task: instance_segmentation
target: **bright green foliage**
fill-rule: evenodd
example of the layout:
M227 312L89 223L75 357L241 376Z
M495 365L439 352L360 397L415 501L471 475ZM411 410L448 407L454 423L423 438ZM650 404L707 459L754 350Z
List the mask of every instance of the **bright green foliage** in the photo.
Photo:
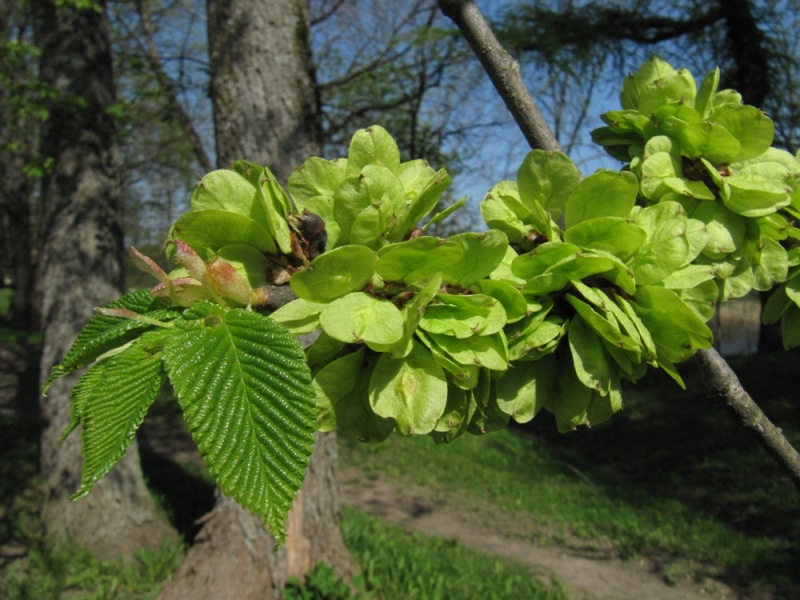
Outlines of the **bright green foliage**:
M789 256L800 239L800 160L789 152L771 147L774 133L773 121L755 107L743 105L739 94L731 90L718 90L719 70L707 74L698 89L690 73L676 70L655 56L625 82L621 95L622 111L613 111L602 116L607 126L593 131L593 138L614 156L625 162L640 181L640 202L645 205L678 201L688 217L704 223L707 240L699 255L691 258L694 269L667 277L664 286L685 291L702 281L715 280L721 300L740 297L753 290L766 291L797 275ZM797 303L784 294L782 285L764 318L770 323L781 318L786 349L798 345ZM695 231L693 245L700 243L700 235Z
M246 508L263 517L279 540L283 538L284 519L301 484L313 448L313 429L309 426L313 419L314 396L310 389L310 379L299 344L280 327L261 315L240 309L229 310L202 300L188 310L177 320L168 345L164 349L164 364L193 437L212 475L225 493L231 496Z
M72 394L73 415L68 432L81 423L86 464L80 495L121 458L165 374L169 377L201 453L224 491L264 518L278 537L309 458L315 430L339 429L345 436L362 441L382 441L393 431L403 435L430 435L437 442L449 442L465 433L482 434L532 419L542 408L554 414L560 431L602 423L622 408L622 382L639 380L650 366L662 369L683 386L675 365L712 344L708 321L718 301L779 286L766 308L765 321L781 320L787 347L800 345L800 159L772 147L772 121L730 91L716 91L720 75L714 70L698 87L690 74L654 57L624 83L621 110L603 115L607 126L594 132L595 139L629 164L620 172L603 170L584 178L564 154L534 150L525 158L514 181L502 181L486 195L480 210L490 230L441 238L425 235L426 225L451 215L463 202L430 216L450 178L421 160L402 161L396 142L378 125L354 134L346 159L311 158L291 175L287 193L267 168L244 162L205 175L192 197L192 210L178 219L170 233L166 252L177 268L169 273L135 250L133 261L160 281L151 292L136 292L99 311L47 382L94 362ZM266 317L273 287L288 285L297 297ZM318 333L303 352L291 336Z
M217 479L223 491L265 520L279 541L283 539L284 520L308 465L314 441L314 394L301 346L291 335L268 318L251 311L228 308L202 300L184 311L144 291L134 292L103 308L89 323L48 382L47 388L59 377L88 364L93 364L71 392L72 416L64 437L81 424L84 462L81 486L75 497L81 497L121 459L167 375L173 385L195 441L212 475Z

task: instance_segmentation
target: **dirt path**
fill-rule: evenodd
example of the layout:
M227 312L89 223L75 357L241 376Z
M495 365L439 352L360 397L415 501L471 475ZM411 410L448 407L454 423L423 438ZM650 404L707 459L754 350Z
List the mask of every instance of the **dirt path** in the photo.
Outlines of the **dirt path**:
M342 503L396 523L409 530L416 530L433 536L456 540L463 545L490 554L514 560L529 566L544 579L553 576L565 583L572 599L581 600L703 600L716 599L733 600L738 597L734 591L717 581L708 581L701 585L685 581L671 586L645 562L622 561L606 553L591 557L582 554L580 548L571 549L560 546L540 546L528 540L509 536L481 525L475 517L458 510L451 500L432 497L423 490L401 487L392 482L379 479L365 479L357 470L345 469L340 473L340 494Z

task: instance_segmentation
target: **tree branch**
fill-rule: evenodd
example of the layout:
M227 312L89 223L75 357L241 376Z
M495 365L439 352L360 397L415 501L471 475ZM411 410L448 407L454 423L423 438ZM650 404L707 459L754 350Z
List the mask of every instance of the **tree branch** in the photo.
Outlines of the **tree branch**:
M737 376L725 360L713 349L699 351L694 358L704 373L704 383L708 389L719 397L737 421L749 431L772 457L786 470L796 487L800 490L800 455L785 437L782 431L771 422L741 384Z
M561 147L541 115L521 79L518 64L501 46L479 10L472 0L439 0L439 5L444 14L454 21L468 41L532 147L553 151L561 151ZM800 455L785 437L780 428L772 424L760 408L743 388L738 378L724 359L713 349L699 351L695 357L711 390L717 394L739 422L752 433L768 453L784 468L794 484L800 491Z
M508 54L500 44L487 22L472 0L439 0L439 5L443 13L457 25L480 61L531 147L551 151L561 151L561 147L529 93L521 78L519 63Z

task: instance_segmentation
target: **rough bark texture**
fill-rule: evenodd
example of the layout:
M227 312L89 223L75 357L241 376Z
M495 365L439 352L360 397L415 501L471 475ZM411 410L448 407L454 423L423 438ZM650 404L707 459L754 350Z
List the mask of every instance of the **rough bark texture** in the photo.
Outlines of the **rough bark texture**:
M104 108L115 100L105 13L91 10L79 11L65 7L57 10L53 1L39 0L34 2L37 44L41 49L40 77L58 92L42 132L42 152L53 159L53 168L42 184L43 212L40 279L41 277L44 340L40 366L43 379L60 360L97 305L108 302L121 294L123 268L122 233L119 223L119 185L115 172L115 124ZM167 537L176 538L175 532L152 503L143 481L135 442L120 465L83 500L72 504L68 497L79 488L81 462L77 432L60 446L59 438L69 418L68 394L76 379L72 377L55 384L41 403L43 430L41 441L41 466L46 495L42 515L46 535L51 539L69 537L102 557L130 556L135 549L160 546Z
M265 3L254 0L208 0L209 43L212 71L212 95L217 142L217 159L219 166L228 166L238 158L269 166L283 184L291 170L319 151L319 122L309 41L307 8L303 0L284 0ZM337 451L334 434L318 434L311 465L302 489L288 518L286 544L274 553L274 540L255 517L220 495L178 572L159 597L163 600L207 598L278 598L288 576L303 578L318 561L325 561L344 576L354 573L355 565L344 545L339 528L339 506L336 476Z
M266 3L255 0L208 0L209 45L212 73L211 93L213 102L216 139L217 163L224 167L239 158L270 166L279 180L285 182L292 170L310 156L320 152L320 133L318 104L310 46L307 6L304 0L278 0Z

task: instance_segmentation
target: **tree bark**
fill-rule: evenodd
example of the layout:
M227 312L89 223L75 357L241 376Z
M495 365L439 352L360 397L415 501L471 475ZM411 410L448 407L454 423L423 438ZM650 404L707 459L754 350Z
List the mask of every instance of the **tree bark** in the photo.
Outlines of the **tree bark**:
M53 0L34 1L36 44L41 49L40 78L56 92L42 130L42 154L53 159L52 168L42 183L43 212L40 275L43 321L42 379L46 378L54 365L62 359L77 334L92 315L92 308L118 297L122 288L123 264L122 232L120 226L120 190L115 169L115 123L104 109L115 100L107 25L103 10L57 8ZM57 382L40 404L44 424L41 440L41 466L45 491L42 521L46 536L51 540L69 538L102 557L124 557L141 548L159 546L167 539L177 539L176 533L155 507L144 484L135 441L121 463L81 502L71 503L68 496L79 488L81 462L78 437L74 434L61 445L58 441L69 419L69 391L75 383L74 376Z
M307 7L304 0L282 0L265 3L254 0L208 0L208 22L217 158L218 165L226 167L238 158L269 166L280 182L285 183L291 171L309 157L320 152L319 114L309 40ZM356 565L345 548L339 527L339 505L336 475L337 453L335 435L318 434L310 469L288 519L286 544L274 553L274 540L258 519L221 494L173 580L162 590L161 600L208 598L277 598L289 577L304 578L320 560L332 566L342 577L353 574Z

